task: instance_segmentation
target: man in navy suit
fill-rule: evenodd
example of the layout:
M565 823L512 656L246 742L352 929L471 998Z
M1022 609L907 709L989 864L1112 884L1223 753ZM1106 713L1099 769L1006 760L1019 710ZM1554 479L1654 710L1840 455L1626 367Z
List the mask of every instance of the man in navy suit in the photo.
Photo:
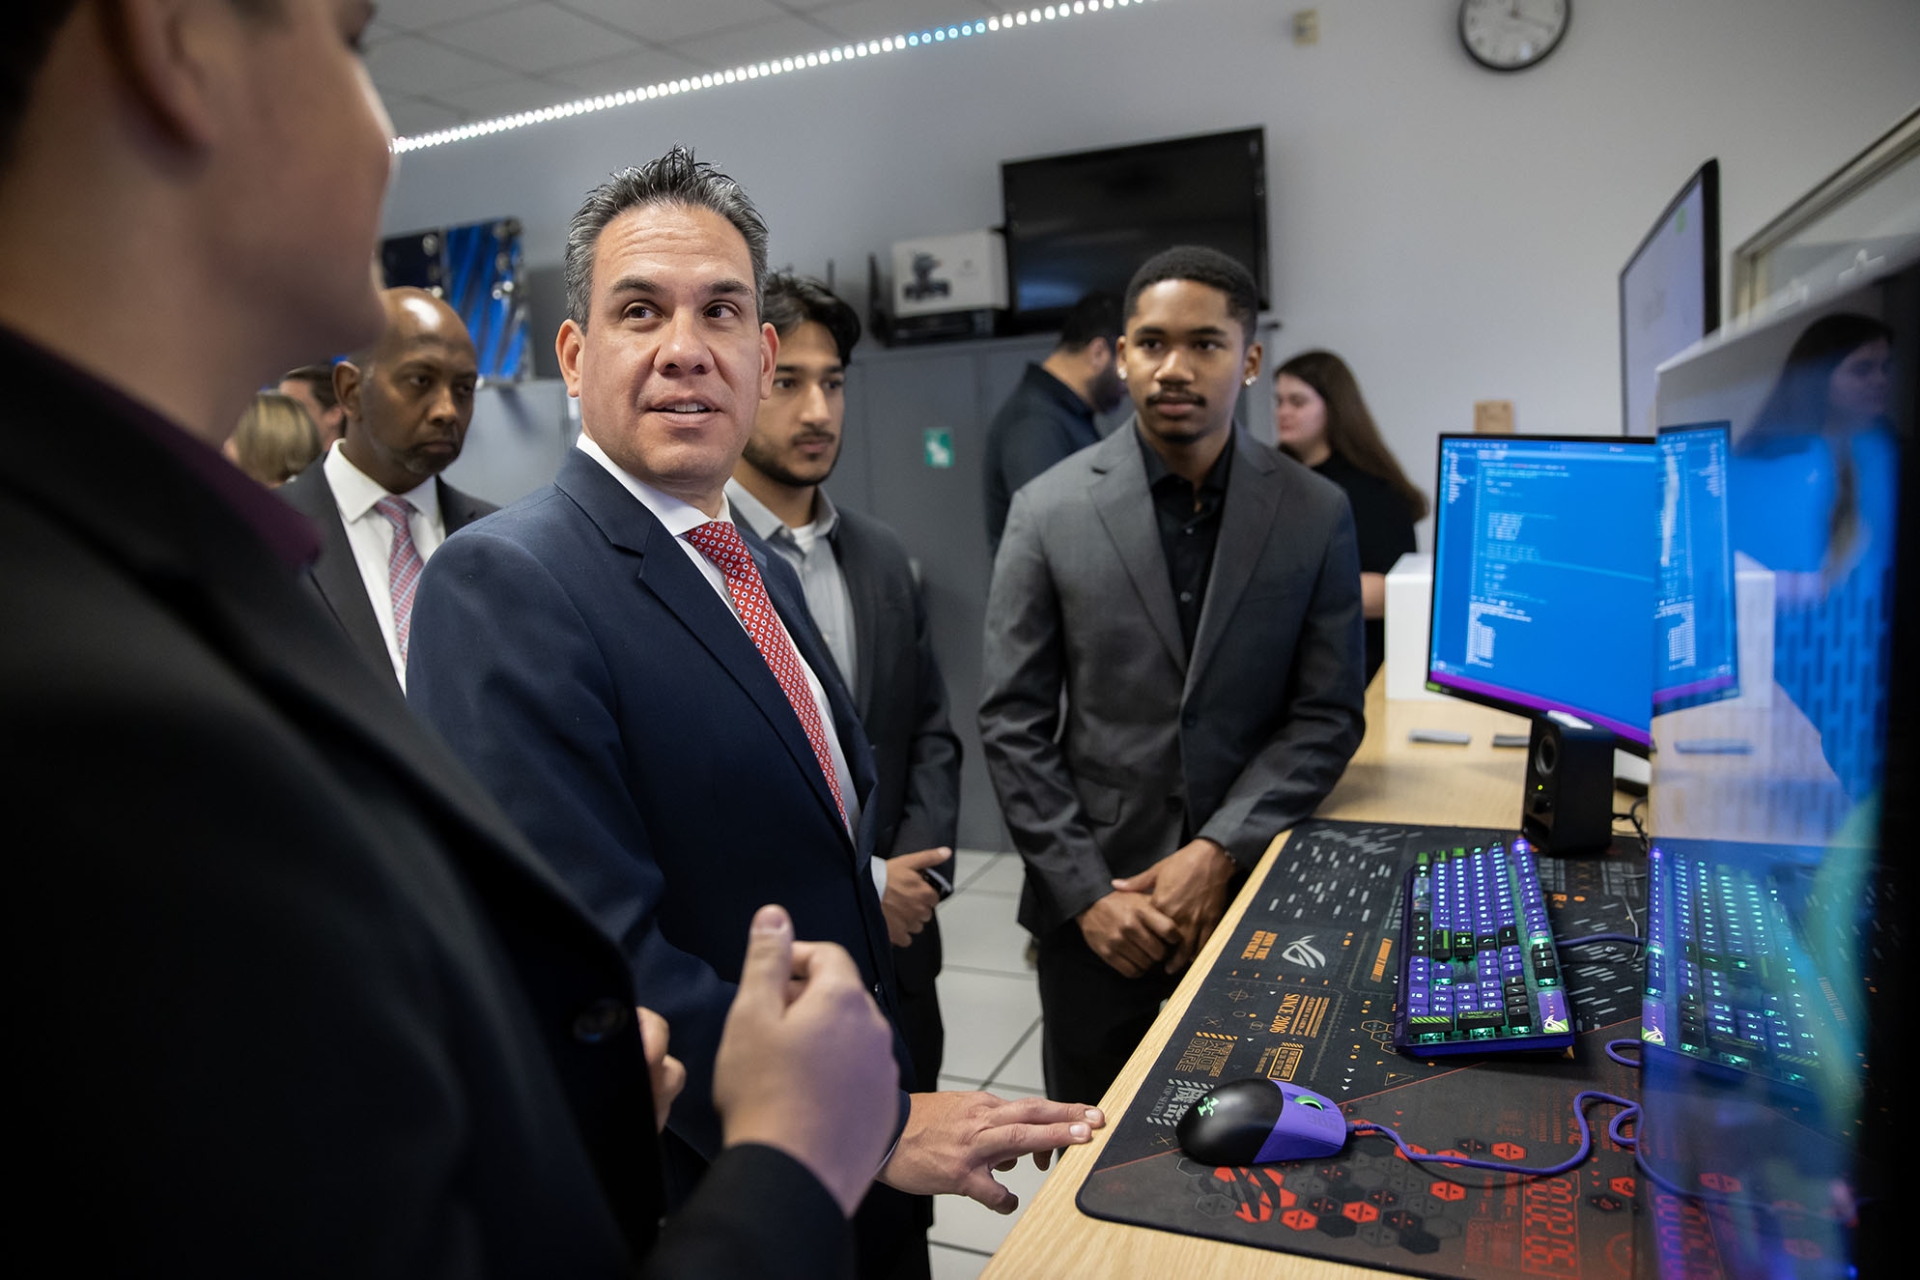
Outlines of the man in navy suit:
M625 952L642 996L668 1018L688 1080L668 1122L674 1176L685 1186L718 1148L711 1068L740 971L739 936L760 903L784 904L799 936L837 943L850 952L883 1010L898 1018L889 937L872 867L874 766L851 699L808 615L793 571L732 522L723 489L771 386L778 336L759 316L767 230L740 187L678 147L641 169L621 172L590 194L570 227L566 258L569 314L556 342L562 371L581 407L582 437L552 486L447 540L424 573L413 615L410 701L447 738ZM926 1274L926 1245L908 1196L962 1192L1004 1212L1017 1200L990 1175L993 1165L1089 1140L1097 1110L1043 1099L1003 1100L979 1092L901 1094L901 1132L855 1225L863 1275ZM903 1076L911 1061L895 1037Z

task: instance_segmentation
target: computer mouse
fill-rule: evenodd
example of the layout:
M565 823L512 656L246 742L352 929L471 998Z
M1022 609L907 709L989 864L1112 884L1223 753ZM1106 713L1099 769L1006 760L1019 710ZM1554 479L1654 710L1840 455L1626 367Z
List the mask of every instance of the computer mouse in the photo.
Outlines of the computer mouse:
M1227 1082L1198 1099L1177 1123L1176 1134L1181 1147L1194 1159L1210 1165L1245 1165L1328 1156L1341 1151L1348 1138L1348 1127L1335 1102L1309 1090L1262 1076Z

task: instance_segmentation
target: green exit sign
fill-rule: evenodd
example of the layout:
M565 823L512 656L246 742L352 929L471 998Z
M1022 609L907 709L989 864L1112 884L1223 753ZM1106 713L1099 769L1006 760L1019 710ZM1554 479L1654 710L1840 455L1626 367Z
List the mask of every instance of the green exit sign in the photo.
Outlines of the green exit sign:
M923 431L923 445L925 465L930 468L948 469L953 466L953 448L950 430L929 428Z

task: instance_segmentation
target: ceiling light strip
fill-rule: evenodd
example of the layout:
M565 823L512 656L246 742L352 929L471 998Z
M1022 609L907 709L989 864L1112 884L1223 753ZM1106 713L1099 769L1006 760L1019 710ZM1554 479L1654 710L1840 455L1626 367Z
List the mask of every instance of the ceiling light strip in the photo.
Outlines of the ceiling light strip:
M980 35L1003 33L1056 20L1093 15L1112 10L1143 6L1156 0L1072 0L979 20L844 45L740 66L729 70L678 79L416 135L396 137L391 146L396 155L480 138L529 126L606 110L869 57L897 53Z

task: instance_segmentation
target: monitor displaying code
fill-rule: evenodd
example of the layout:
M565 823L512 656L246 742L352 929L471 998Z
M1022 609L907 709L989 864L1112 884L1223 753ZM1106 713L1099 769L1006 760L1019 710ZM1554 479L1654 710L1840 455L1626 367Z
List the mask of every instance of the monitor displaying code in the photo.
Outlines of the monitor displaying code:
M1563 711L1643 746L1650 742L1656 566L1651 539L1661 501L1657 447L1651 439L1532 439L1521 437L1442 437L1438 490L1429 687L1522 712Z
M1735 583L1728 501L1729 422L1665 429L1657 439L1661 473L1658 548L1659 581L1655 613L1653 707L1655 715L1738 695Z

